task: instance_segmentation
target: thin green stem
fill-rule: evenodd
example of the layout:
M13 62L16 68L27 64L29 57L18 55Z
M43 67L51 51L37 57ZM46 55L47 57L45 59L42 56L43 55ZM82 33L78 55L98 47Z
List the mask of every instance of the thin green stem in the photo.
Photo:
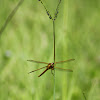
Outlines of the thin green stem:
M55 100L55 21L53 19L53 32L54 44L54 100Z
M14 15L14 16L19 7L23 3L24 0L20 0L17 5L9 15L7 18L3 26L2 26L2 28L0 29L0 35L2 35L3 32L7 26L8 24L10 22ZM1 37L1 36L0 37Z
M54 44L54 64L55 62L55 21L53 19L53 32ZM55 66L54 65L54 67L55 67Z

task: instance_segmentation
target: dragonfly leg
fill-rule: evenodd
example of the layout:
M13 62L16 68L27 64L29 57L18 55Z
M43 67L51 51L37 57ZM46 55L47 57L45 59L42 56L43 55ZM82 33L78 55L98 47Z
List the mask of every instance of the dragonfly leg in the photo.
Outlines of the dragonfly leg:
M51 72L54 77L54 72L53 74L52 70L51 68Z

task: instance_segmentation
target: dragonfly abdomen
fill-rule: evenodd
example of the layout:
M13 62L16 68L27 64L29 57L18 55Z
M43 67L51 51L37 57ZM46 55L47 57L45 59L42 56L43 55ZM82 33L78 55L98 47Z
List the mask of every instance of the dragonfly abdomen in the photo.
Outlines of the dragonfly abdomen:
M48 69L47 67L46 70L43 71L38 77L42 76Z

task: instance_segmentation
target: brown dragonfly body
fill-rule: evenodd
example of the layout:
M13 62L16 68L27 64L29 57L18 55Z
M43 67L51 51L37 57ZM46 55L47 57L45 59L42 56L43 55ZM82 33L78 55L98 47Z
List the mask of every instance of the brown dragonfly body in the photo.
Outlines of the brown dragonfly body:
M74 72L70 69L66 69L55 67L54 66L54 63L48 63L44 62L37 61L31 60L26 60L29 61L39 63L45 64L49 64L47 66L34 70L28 73L31 73L41 69L46 68L38 77L42 76L47 70L51 69L51 73L53 69L54 71L54 67L55 69L58 69L67 71ZM68 59L70 60L60 61L55 63L56 64L62 63L75 60L76 59ZM54 73L52 73L52 74L53 74Z
M37 77L39 77L44 74L47 70L52 69L50 70L54 70L54 63L50 63L46 66L47 68Z

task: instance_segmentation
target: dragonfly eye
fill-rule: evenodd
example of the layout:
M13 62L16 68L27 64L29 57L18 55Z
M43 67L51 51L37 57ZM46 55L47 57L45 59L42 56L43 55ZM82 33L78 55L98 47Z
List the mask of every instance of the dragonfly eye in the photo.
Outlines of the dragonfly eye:
M53 64L55 63L51 63L51 66L55 65Z
M54 63L51 63L51 66L54 67Z

